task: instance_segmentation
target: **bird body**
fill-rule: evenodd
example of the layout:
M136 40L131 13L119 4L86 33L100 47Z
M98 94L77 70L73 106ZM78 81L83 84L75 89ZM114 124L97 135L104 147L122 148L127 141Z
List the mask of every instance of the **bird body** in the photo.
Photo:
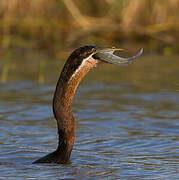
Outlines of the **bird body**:
M56 88L53 99L53 110L54 116L57 121L59 140L57 150L35 161L34 163L66 163L69 161L71 152L73 147L75 138L76 130L76 125L74 117L72 111L72 103L75 92L79 84L82 79L92 68L96 67L99 62L103 61L108 63L112 63L117 64L118 61L120 66L122 63L122 58L117 60L118 56L113 55L113 52L118 48L98 48L100 47L89 45L91 46L84 46L77 49L70 55L65 64L62 71L59 79L57 83ZM129 58L123 58L123 62L125 63L128 61L130 61L140 55L141 55L142 51L140 51L137 55ZM110 54L110 59L109 57Z

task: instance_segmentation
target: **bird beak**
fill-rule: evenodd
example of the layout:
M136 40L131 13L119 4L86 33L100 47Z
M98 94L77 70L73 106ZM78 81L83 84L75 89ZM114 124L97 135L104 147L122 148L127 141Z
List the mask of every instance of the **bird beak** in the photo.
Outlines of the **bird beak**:
M114 48L98 48L96 53L92 56L95 59L100 60L104 62L111 63L109 64L122 65L127 65L132 63L134 59L135 59L140 56L143 52L143 48L141 49L140 50L137 54L131 57L125 58L117 56L113 54L116 51L122 50L124 49Z

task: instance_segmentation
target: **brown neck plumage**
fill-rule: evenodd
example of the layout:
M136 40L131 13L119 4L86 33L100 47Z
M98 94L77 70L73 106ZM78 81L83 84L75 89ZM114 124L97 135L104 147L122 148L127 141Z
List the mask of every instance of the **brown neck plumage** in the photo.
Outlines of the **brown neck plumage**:
M70 154L74 144L75 133L76 129L76 124L73 116L72 109L72 103L74 95L79 83L83 77L87 74L90 69L96 66L97 62L97 61L92 58L87 58L79 67L72 72L71 73L72 68L69 64L68 60L64 67L62 71L56 87L56 89L53 100L53 109L54 115L57 121L59 138L59 142L57 150L58 154L60 160L58 161L62 161L66 162L70 158Z

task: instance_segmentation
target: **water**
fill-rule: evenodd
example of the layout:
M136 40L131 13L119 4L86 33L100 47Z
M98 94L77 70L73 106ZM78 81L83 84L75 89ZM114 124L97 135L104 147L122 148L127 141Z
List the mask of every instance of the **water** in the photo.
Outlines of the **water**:
M38 78L38 69L39 61L31 60L16 60L9 72L8 81L4 84L0 84L0 179L85 179L89 180L94 179L125 179L129 180L140 179L179 179L179 93L179 84L178 57L170 57L150 56L142 58L133 65L119 67L105 64L89 73L82 82L76 94L73 105L73 110L76 118L77 126L77 132L75 144L71 158L71 163L66 165L42 164L32 164L33 161L56 149L57 141L56 123L53 116L51 105L54 89L61 69L64 62L45 60L46 64L44 75L45 80L44 84L39 85L37 82Z

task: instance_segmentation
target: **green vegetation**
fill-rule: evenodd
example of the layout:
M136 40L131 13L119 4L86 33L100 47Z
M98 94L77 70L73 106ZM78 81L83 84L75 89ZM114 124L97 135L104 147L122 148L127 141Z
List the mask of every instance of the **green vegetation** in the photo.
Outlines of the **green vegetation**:
M9 69L10 69L11 63L12 51L10 47L8 47L8 49L6 51L6 56L5 56L3 64L0 78L0 82L5 83L7 81Z
M76 47L87 44L118 45L124 47L127 42L140 44L138 46L146 48L153 52L159 52L168 55L179 52L178 36L179 24L179 13L178 9L179 5L179 0L97 0L99 1L93 0L88 1L78 0L0 0L0 47L8 51L9 46L15 47L32 48L36 48L44 50L50 55L59 56L59 52L61 52L72 47Z

